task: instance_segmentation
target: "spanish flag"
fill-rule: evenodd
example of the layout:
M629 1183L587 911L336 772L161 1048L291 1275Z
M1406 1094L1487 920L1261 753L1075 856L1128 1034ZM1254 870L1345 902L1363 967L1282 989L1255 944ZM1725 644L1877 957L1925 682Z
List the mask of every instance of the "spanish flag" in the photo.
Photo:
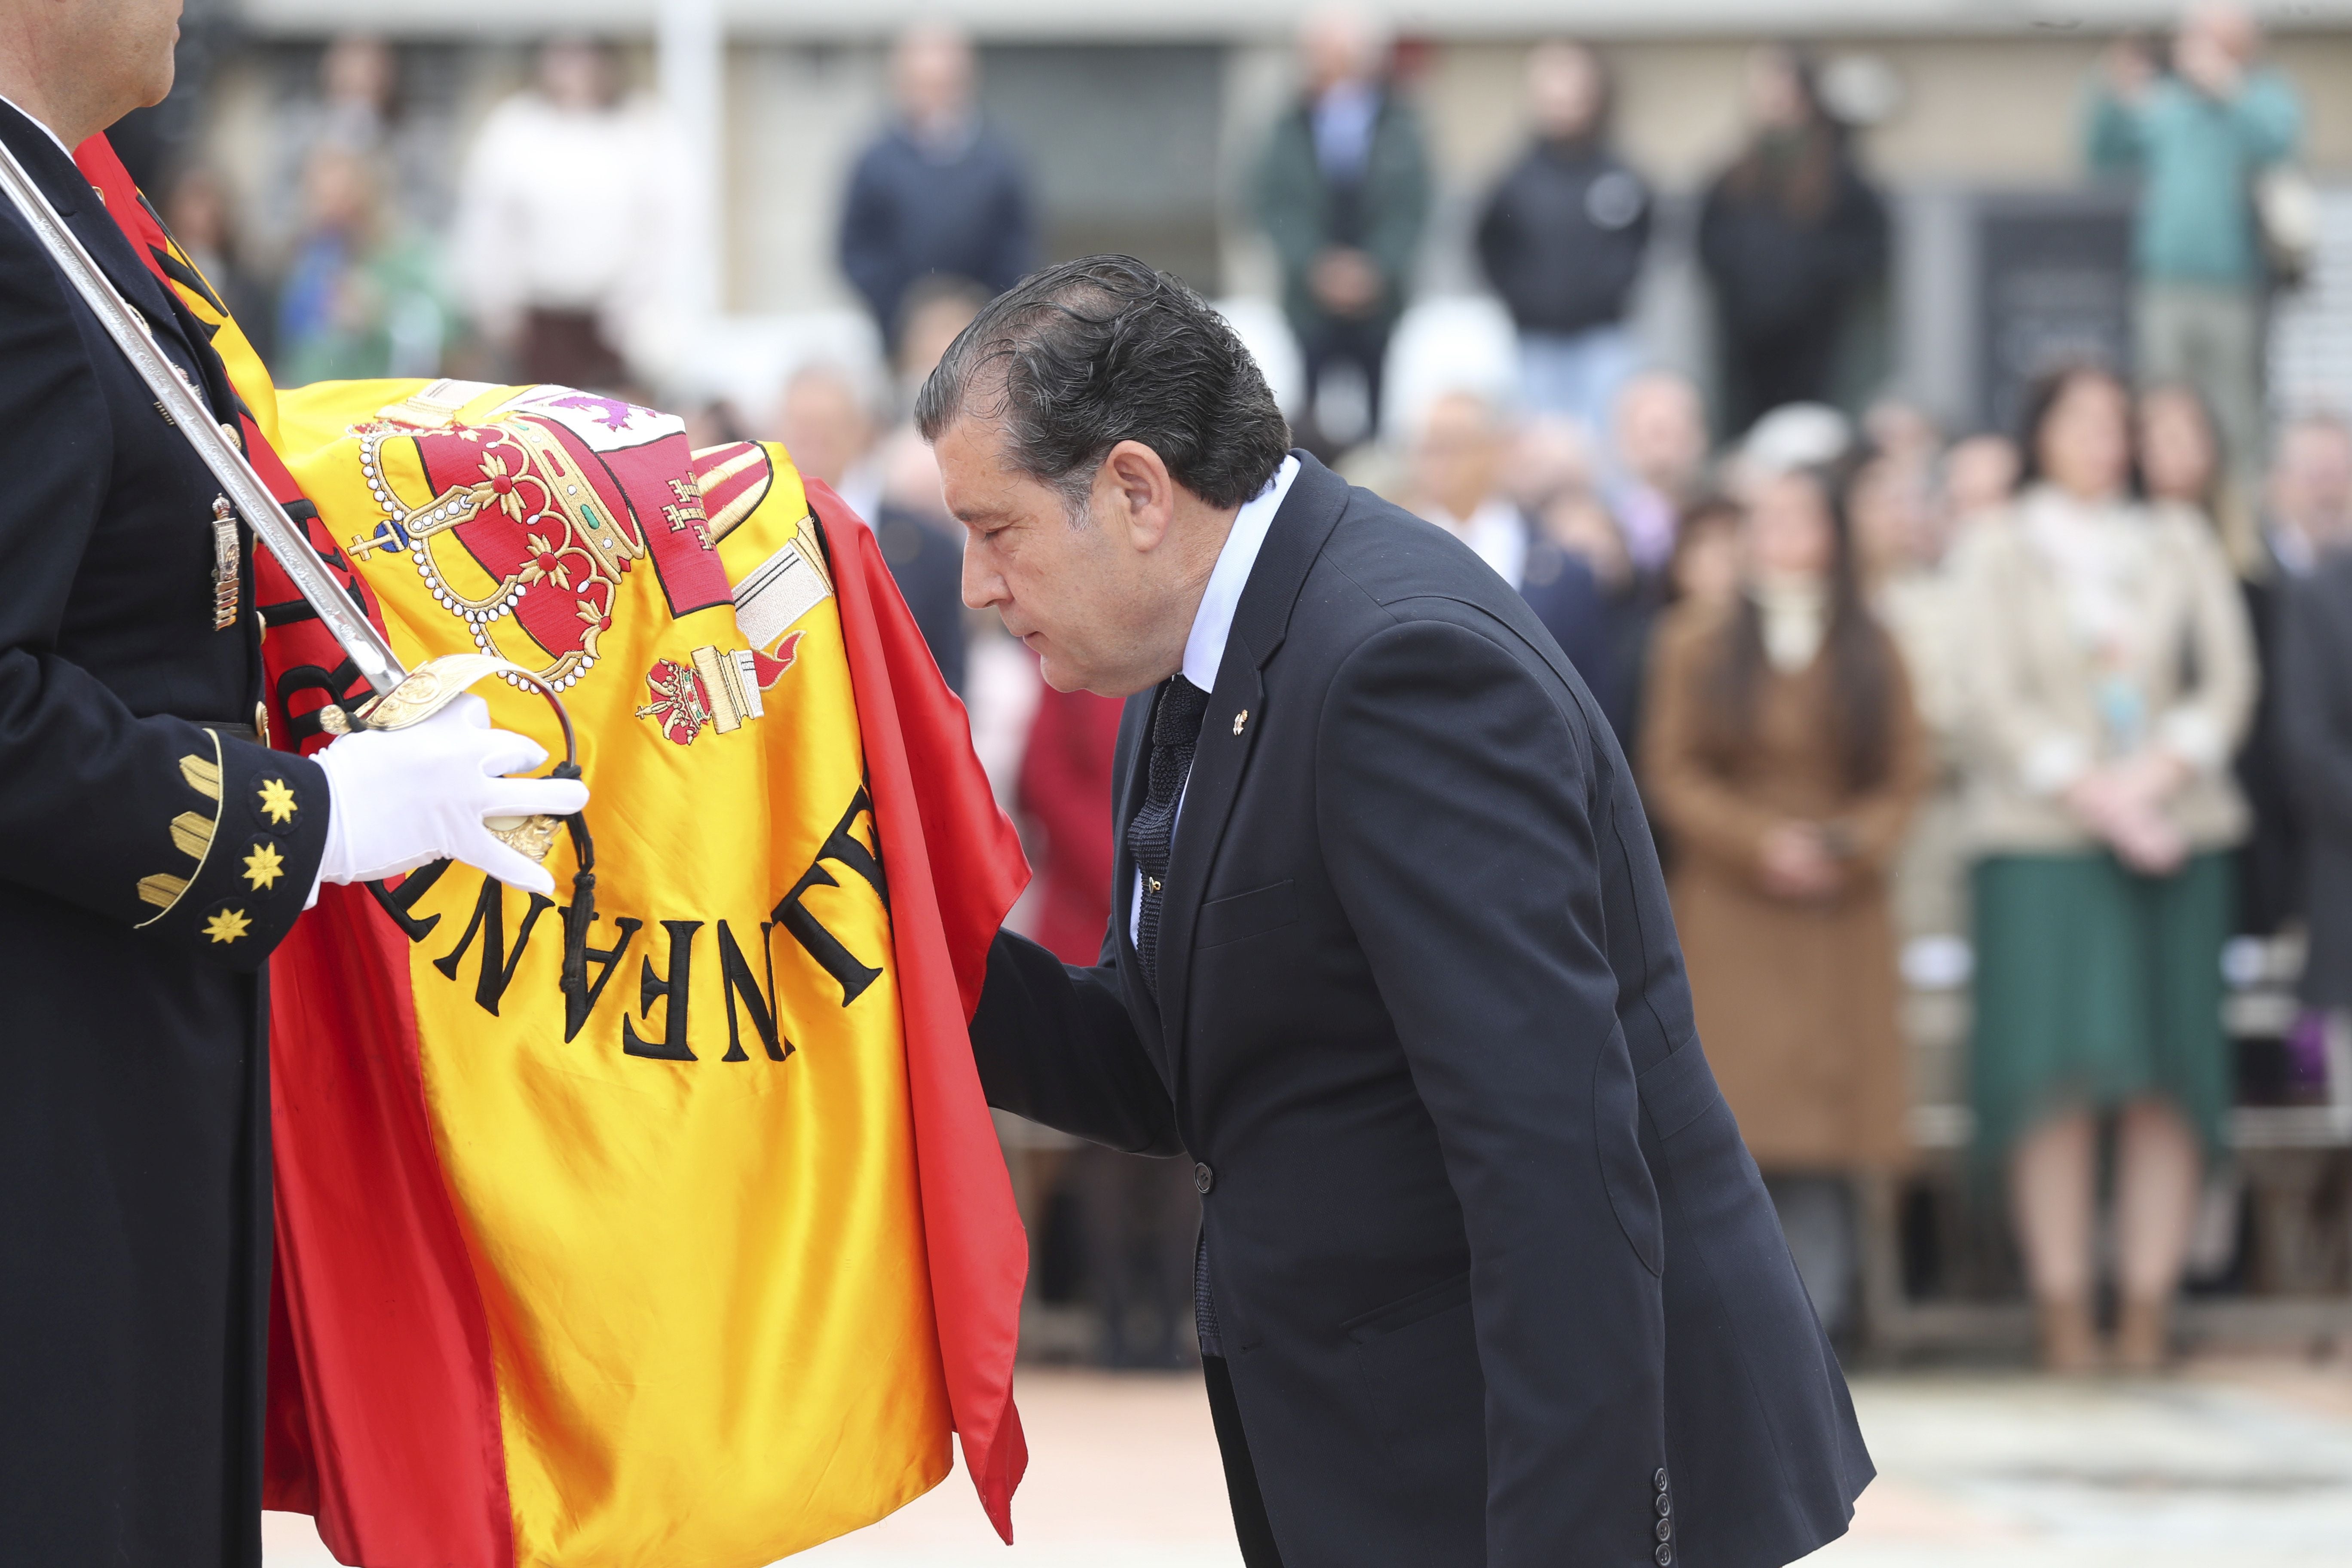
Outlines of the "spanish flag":
M752 1568L881 1518L940 1481L956 1433L984 1506L1004 1538L1025 1453L1009 1389L1026 1252L967 1043L989 941L1026 873L972 754L966 730L863 524L772 445L691 451L677 419L565 387L346 382L276 394L241 333L99 138L77 156L138 249L210 332L244 403L244 437L260 470L411 667L448 652L493 653L562 687L593 795L586 826L551 857L559 899L525 895L446 861L383 885L326 889L270 965L277 1246L267 1472L268 1505L310 1512L341 1560L372 1568L610 1568L646 1563ZM366 688L266 558L260 589L278 743L321 746ZM494 721L563 749L546 704L525 689L485 683Z

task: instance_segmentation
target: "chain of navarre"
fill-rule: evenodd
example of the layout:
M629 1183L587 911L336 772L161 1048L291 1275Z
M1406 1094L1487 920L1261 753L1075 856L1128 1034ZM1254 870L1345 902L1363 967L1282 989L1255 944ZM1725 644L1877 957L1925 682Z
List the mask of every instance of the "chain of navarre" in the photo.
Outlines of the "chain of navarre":
M571 593L583 626L580 647L563 652L537 673L558 689L570 687L596 665L598 637L610 622L621 573L648 552L628 519L602 520L595 493L567 451L527 422L467 427L464 437L483 441L480 479L450 486L419 507L402 503L384 471L381 449L386 439L411 439L422 433L414 426L381 422L357 427L362 474L385 520L370 538L352 542L355 559L378 550L404 548L437 604L467 623L470 637L480 652L506 659L514 656L496 641L495 629L533 589ZM495 511L520 529L530 555L487 595L471 597L446 580L433 555L431 537Z

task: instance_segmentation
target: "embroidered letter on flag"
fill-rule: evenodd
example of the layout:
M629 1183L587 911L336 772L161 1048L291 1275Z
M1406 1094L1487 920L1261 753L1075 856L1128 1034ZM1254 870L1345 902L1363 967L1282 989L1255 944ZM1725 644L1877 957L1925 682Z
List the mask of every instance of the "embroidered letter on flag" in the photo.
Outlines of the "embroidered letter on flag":
M373 888L327 888L271 963L278 1256L272 1329L268 1502L312 1512L339 1558L372 1568L606 1568L662 1563L752 1568L883 1517L946 1475L951 1430L1000 1531L1025 1458L1009 1385L1025 1253L964 1035L992 933L1026 874L948 696L863 524L769 445L691 452L677 418L570 389L438 382L331 384L275 395L240 335L98 140L78 156L137 247L210 330L246 405L245 437L258 468L412 666L449 652L494 653L562 687L592 791L593 872L559 839L551 900L444 861ZM259 573L278 743L323 744L357 678L278 573ZM520 687L484 682L493 721L562 752L547 704Z

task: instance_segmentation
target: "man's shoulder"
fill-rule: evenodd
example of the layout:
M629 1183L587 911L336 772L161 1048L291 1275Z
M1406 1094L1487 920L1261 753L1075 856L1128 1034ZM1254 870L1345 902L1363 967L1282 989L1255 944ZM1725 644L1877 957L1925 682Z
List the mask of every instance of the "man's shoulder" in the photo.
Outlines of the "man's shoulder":
M1374 603L1390 606L1425 597L1459 597L1472 602L1517 600L1517 595L1466 545L1452 534L1369 489L1349 485L1338 521L1317 563L1318 569L1337 573L1357 585Z
M1338 521L1307 575L1291 633L1340 658L1363 640L1388 627L1412 623L1447 623L1470 629L1500 644L1539 651L1547 638L1540 620L1523 596L1456 537L1369 490L1350 486Z

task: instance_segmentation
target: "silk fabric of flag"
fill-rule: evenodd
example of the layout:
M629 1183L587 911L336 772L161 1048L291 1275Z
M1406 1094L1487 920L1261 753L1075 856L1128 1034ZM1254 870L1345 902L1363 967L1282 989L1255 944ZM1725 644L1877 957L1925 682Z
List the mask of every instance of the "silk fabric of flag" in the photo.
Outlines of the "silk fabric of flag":
M882 1517L944 1476L951 1428L1000 1532L1026 1457L1009 1389L1026 1252L964 1038L992 933L1026 874L961 723L865 526L772 446L690 453L677 420L568 389L415 382L335 384L274 395L249 347L98 140L77 160L229 364L255 462L412 665L445 652L494 652L562 685L593 795L593 922L574 919L576 851L559 842L552 901L445 863L377 889L328 888L271 964L278 1247L267 1479L268 1504L312 1512L338 1557L373 1567L761 1563ZM278 743L325 744L324 713L363 693L355 673L266 561L261 589ZM545 703L520 689L485 682L494 721L561 749Z

